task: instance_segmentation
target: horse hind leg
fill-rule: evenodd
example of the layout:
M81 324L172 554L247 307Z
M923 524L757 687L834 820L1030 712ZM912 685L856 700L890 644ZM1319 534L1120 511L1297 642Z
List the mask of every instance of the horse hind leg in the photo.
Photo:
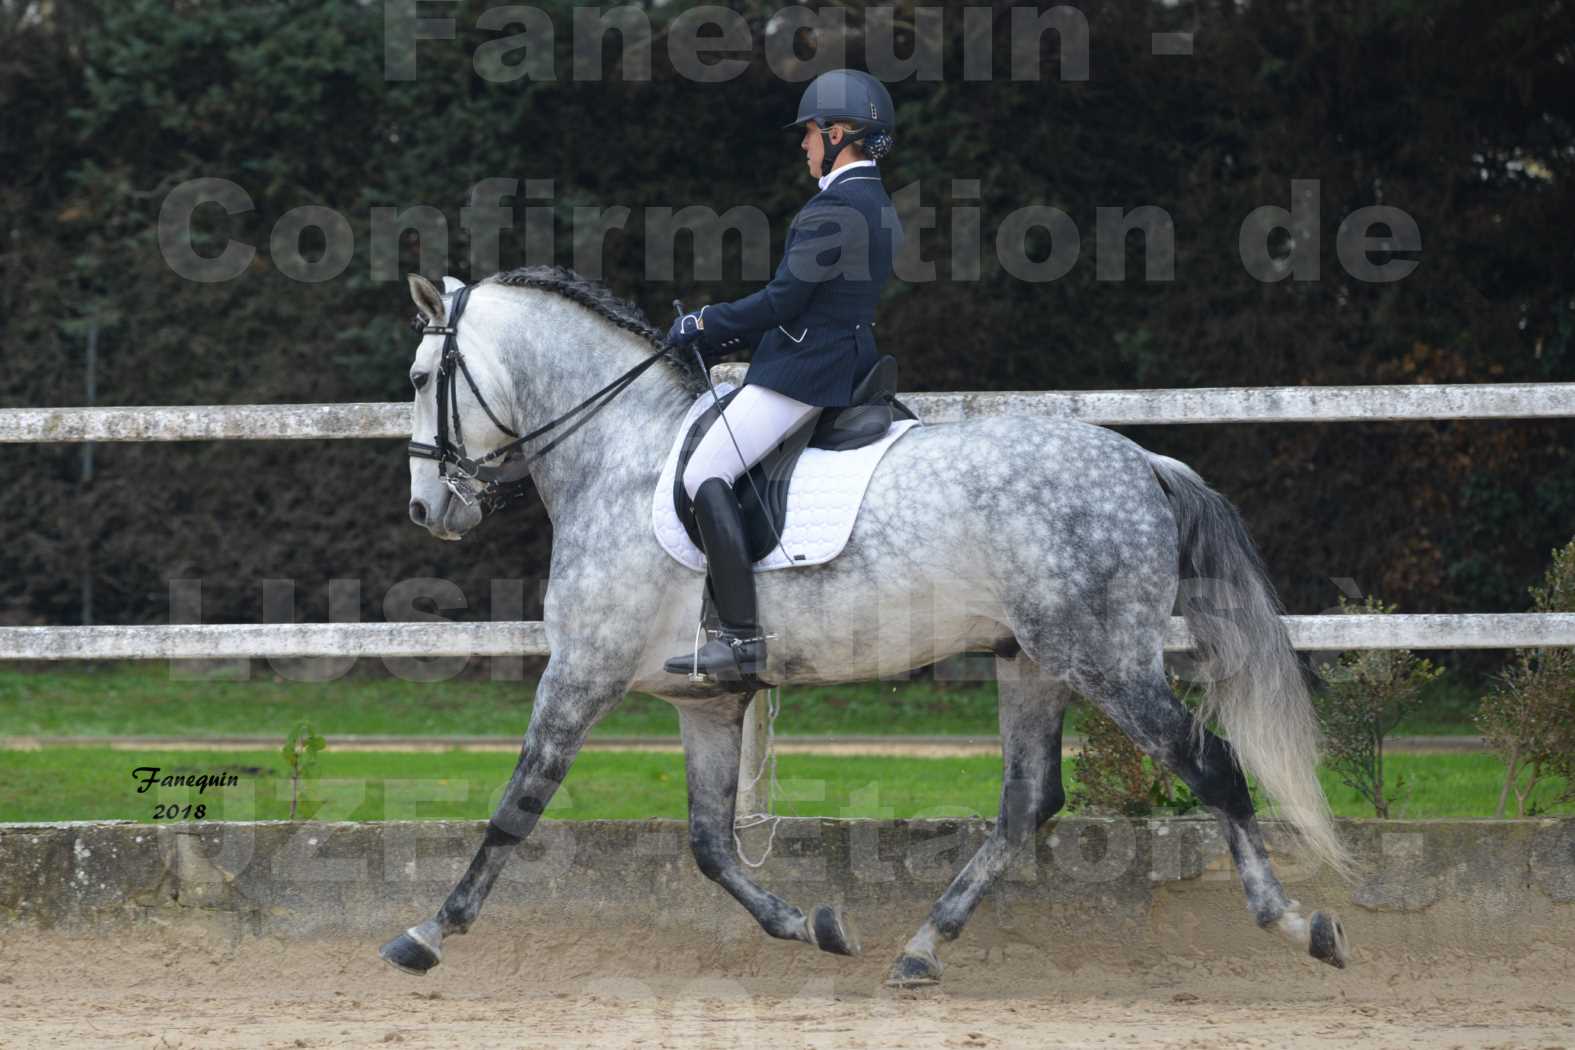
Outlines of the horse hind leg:
M1066 802L1061 777L1061 739L1064 714L1074 695L1064 684L1048 676L1024 653L996 659L999 717L1003 746L1003 784L998 817L989 837L937 901L928 918L895 961L886 983L894 987L916 987L938 983L943 968L935 949L940 941L955 940L989 888L1002 874L1017 851L1032 844L1038 831Z
M691 849L701 873L724 888L749 911L765 932L774 938L803 941L831 954L855 956L862 950L857 934L840 907L820 904L809 915L761 887L748 877L735 849L734 826L743 719L748 700L747 693L726 697L711 706L680 708L680 725L685 752L689 805L689 830Z
M1216 815L1244 888L1249 908L1260 928L1272 929L1315 958L1342 969L1349 955L1339 918L1321 911L1302 917L1299 903L1288 898L1274 873L1255 813L1248 785L1230 744L1207 730L1199 738L1193 716L1175 696L1157 667L1152 674L1140 676L1126 684L1101 683L1085 694L1155 761L1164 765L1185 782L1204 805Z

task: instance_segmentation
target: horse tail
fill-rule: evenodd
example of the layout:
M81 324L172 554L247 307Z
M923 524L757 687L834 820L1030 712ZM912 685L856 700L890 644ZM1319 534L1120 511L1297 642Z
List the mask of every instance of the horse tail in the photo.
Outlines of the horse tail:
M1335 830L1332 814L1316 774L1321 736L1311 699L1309 681L1280 618L1283 608L1238 511L1226 498L1208 486L1194 470L1177 460L1148 452L1149 463L1168 496L1176 520L1180 545L1180 577L1203 580L1213 608L1205 611L1197 600L1183 601L1182 613L1194 640L1199 675L1206 684L1205 696L1196 715L1200 743L1206 725L1213 720L1222 727L1241 767L1266 789L1312 853L1344 877L1351 872L1350 856Z

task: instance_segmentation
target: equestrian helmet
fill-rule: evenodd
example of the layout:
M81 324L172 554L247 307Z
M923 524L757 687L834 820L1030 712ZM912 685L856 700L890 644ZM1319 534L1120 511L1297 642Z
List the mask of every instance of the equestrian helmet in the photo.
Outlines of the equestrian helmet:
M826 72L815 78L806 88L799 103L797 119L784 128L793 129L812 121L823 129L838 121L846 121L871 132L893 133L895 129L895 110L889 93L881 81L863 70L840 69Z

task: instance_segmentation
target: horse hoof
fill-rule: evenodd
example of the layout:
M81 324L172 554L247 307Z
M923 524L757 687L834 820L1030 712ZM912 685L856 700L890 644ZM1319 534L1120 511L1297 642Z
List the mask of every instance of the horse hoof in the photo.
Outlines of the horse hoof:
M861 951L861 944L856 930L840 906L820 905L815 908L812 914L812 927L816 945L823 951L844 956L858 956Z
M914 988L932 986L939 984L942 971L942 965L936 956L929 952L921 953L904 952L895 962L885 983L890 988Z
M430 920L409 930L382 946L378 954L394 968L421 977L441 961L441 931L436 922Z
M1345 968L1349 957L1343 928L1337 917L1330 913L1319 911L1312 914L1309 944L1309 953L1312 957L1337 968Z

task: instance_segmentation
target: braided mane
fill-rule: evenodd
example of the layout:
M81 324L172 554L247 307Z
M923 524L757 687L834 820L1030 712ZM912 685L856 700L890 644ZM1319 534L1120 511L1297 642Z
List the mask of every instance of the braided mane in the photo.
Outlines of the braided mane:
M552 292L590 310L618 327L641 337L664 356L663 366L669 368L692 395L706 390L706 382L698 364L666 346L665 333L652 326L640 308L630 301L617 297L602 283L585 277L568 268L554 265L536 265L521 267L492 275L483 281L518 287L538 289Z

